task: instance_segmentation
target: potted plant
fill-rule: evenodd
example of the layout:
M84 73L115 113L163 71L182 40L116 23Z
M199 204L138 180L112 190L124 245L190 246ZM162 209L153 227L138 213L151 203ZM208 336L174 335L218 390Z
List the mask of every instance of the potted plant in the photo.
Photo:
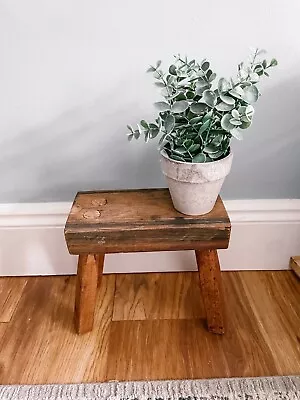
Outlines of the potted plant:
M230 171L233 155L230 148L231 138L242 139L242 132L250 127L254 112L253 104L257 101L260 95L257 85L261 77L269 76L267 71L278 63L275 58L270 61L260 58L266 51L254 49L247 63L239 63L237 77L228 79L222 78L216 80L216 74L210 68L210 64L206 59L199 63L194 60L189 60L178 55L166 74L160 69L161 61L156 62L156 66L150 66L148 72L153 73L155 84L161 91L164 101L156 102L155 106L159 111L157 119L151 124L142 119L135 130L128 125L129 132L128 139L138 139L142 134L146 142L160 136L159 145L162 170L167 180L174 207L182 213L190 215L200 215L210 212L213 208L225 178Z

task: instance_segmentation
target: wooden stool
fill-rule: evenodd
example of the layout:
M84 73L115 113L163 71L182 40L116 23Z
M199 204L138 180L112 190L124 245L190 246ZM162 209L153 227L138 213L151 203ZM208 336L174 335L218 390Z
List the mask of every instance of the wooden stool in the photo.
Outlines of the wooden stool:
M92 331L93 325L97 286L101 283L105 253L143 252L154 251L195 250L209 331L219 334L224 334L224 319L220 267L216 249L228 248L231 224L221 199L219 197L213 210L208 214L200 216L189 216L181 214L174 209L167 189L147 189L141 190L98 192L79 192L76 196L65 227L65 237L70 254L79 255L75 307L75 323L77 332L81 334Z

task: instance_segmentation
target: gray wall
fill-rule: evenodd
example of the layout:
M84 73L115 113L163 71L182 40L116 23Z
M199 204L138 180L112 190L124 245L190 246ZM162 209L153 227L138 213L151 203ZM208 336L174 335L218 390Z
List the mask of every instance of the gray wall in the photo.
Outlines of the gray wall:
M246 132L244 141L233 143L235 157L232 172L224 185L223 194L226 198L296 198L300 196L300 55L299 0L254 0L245 3L239 0L202 2L198 0L184 2L177 0L128 1L70 0L0 0L0 202L62 201L71 199L76 191L88 189L151 187L165 186L160 172L155 142L147 145L142 142L127 143L125 126L143 117L150 118L154 116L152 104L158 97L150 77L143 72L148 64L160 58L167 64L178 51L200 60L207 56L217 73L227 76L234 74L236 64L248 55L249 46L268 48L270 56L276 56L280 64L262 86L263 95L257 104L254 125Z

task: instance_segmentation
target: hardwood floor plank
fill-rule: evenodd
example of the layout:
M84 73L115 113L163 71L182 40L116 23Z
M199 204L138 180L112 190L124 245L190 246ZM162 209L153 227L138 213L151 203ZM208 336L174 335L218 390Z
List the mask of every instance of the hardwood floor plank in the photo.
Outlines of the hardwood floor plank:
M300 344L299 340L300 334L300 285L293 285L297 280L290 271L278 271L267 274L262 272L254 274L247 272L240 275L242 283L244 287L256 320L257 320L260 331L272 354L277 354L274 358L278 372L281 376L287 372L290 374L297 374L300 370Z
M244 289L241 279L241 272L229 273L222 273L227 323L227 330L221 347L226 354L227 361L230 368L232 376L237 376L236 373L242 376L266 376L279 374L273 358L277 356L272 353L260 331L255 315L252 311L250 301ZM260 294L254 286L252 289L258 298Z
M0 279L0 323L9 322L18 305L18 303L22 295L24 289L27 282L27 277L4 277Z
M253 271L249 272L223 272L222 276L227 315L227 329L224 336L212 335L205 327L204 308L199 295L197 273L151 274L121 276L104 275L97 297L94 328L92 332L82 336L76 335L73 323L75 291L75 277L30 277L19 300L19 304L9 322L0 323L0 384L18 384L92 382L111 380L208 378L213 377L281 375L300 374L299 328L300 308L300 282L290 271L262 272ZM113 312L119 321L112 321ZM118 290L115 297L116 280ZM126 295L125 287L130 291Z
M173 273L125 274L118 274L116 280L116 289L113 316L113 321L130 320L175 319L187 319L191 318L204 317L205 314L199 286L199 278L197 272L187 272L185 273Z
M109 331L109 327L112 315L113 296L115 287L115 277L107 274L103 279L101 287L97 295L97 304L95 316L95 327L93 331L83 336L79 336L75 332L73 321L75 286L75 277L42 277L30 278L22 296L18 309L0 341L0 363L2 367L0 378L0 383L30 383L35 384L40 383L98 381L106 380L107 346Z
M267 345L263 336L260 331L239 277L238 273L223 273L224 286L228 321L226 334L222 337L211 334L207 331L203 320L198 319L188 320L117 321L112 322L110 342L109 344L108 379L115 380L163 379L206 378L233 376L257 376L275 375L279 372L274 360L274 356ZM296 360L293 367L297 366Z

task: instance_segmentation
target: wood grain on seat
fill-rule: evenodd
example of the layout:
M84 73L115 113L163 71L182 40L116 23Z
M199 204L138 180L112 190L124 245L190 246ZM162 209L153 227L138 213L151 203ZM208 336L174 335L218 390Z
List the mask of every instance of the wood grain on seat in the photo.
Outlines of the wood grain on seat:
M230 229L230 221L220 196L214 208L210 213L200 216L187 216L176 211L173 206L168 189L147 189L142 190L101 192L81 192L77 194L65 227L65 235L68 248L71 254L90 253L90 254L103 253L132 252L170 250L180 250L210 248L227 248L229 243Z

